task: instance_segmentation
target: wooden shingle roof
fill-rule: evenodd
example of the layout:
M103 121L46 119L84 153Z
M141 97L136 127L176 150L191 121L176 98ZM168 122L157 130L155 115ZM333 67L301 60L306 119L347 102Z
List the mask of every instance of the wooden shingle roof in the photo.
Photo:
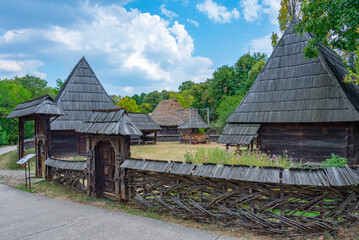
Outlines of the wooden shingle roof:
M75 130L84 120L88 118L91 113L91 110L96 109L114 109L115 106L108 95L93 71L84 57L83 56L74 68L65 82L55 99L59 107L65 111L67 115L62 117L60 117L51 123L51 130Z
M179 126L178 129L190 129L207 128L205 129L211 128L209 127L211 126L206 123L200 118L197 117L199 116L192 116L191 119L188 120L184 123Z
M257 133L260 127L260 124L227 124L223 130L222 134L220 136L217 141L217 143L234 144L246 145L250 143L257 135Z
M139 130L144 131L156 131L161 130L161 127L153 120L149 114L145 113L128 113L128 115L133 123L137 126Z
M55 101L48 95L44 95L35 99L21 103L18 105L16 107L7 117L8 118L16 118L41 114L44 115L49 115L53 117L58 116L62 116L66 114L61 108L59 108Z
M92 111L91 115L76 129L77 132L91 134L117 135L128 135L126 136L135 135L142 135L142 133L137 127L131 120L124 109L114 109L110 110L96 110Z
M270 123L293 122L332 122L359 121L359 90L357 85L344 83L343 79L347 71L341 60L328 48L321 46L319 56L314 59L305 59L304 54L304 48L312 37L308 32L301 35L293 31L295 24L299 22L299 18L295 18L280 40L263 69L261 71L250 90L237 108L227 120L228 123Z

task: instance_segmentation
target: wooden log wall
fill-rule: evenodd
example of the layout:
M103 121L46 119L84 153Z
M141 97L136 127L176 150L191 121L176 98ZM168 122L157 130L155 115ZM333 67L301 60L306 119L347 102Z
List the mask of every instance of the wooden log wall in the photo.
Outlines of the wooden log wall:
M87 153L86 146L86 135L82 134L80 134L70 131L51 131L52 139L52 154L57 157L60 156L69 156L84 155Z
M359 143L356 137L358 133L355 123L300 123L287 123L283 124L262 124L258 134L260 149L266 152L269 151L274 154L282 154L284 150L288 151L294 159L300 161L301 158L305 162L315 162L320 163L326 159L331 157L332 153L348 158L350 164L354 165L358 164L357 159L357 151Z
M176 217L192 219L206 223L219 223L225 226L238 227L243 227L255 232L265 234L279 234L291 236L322 233L328 231L338 231L338 227L350 225L358 220L359 202L359 186L332 187L298 186L294 185L261 183L183 175L127 169L127 182L132 191L132 196L140 207L147 209L149 208L172 213Z

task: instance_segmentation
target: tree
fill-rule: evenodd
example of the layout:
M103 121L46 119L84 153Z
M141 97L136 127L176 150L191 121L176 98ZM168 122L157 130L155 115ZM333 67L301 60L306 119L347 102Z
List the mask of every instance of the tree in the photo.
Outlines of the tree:
M152 92L144 96L142 103L146 103L150 105L151 109L150 111L153 111L159 103L159 102L163 100L163 95L159 92L157 90Z
M229 96L225 96L225 98L221 102L216 110L216 115L217 113L218 118L215 123L215 126L218 128L222 128L226 125L226 121L227 119L233 112L242 100L244 96L245 95L240 94L239 95Z
M190 90L185 90L180 93L176 94L175 98L176 98L181 105L185 108L187 108L191 107L191 105L193 101L193 96L191 94Z
M56 82L56 88L55 86L54 91L56 94L56 96L64 84L64 81L63 81L59 78L55 80Z
M192 81L189 80L187 81L182 82L178 89L179 93L181 93L186 90L190 90L195 83Z
M119 95L116 99L115 97L115 105L121 108L125 108L127 112L131 112L136 113L140 112L138 105L137 105L135 100L130 98L131 97L127 97L121 98Z
M17 127L18 127L16 123L10 119L6 118L14 109L19 103L30 100L31 98L31 93L24 88L20 85L15 84L14 81L6 80L2 80L0 83L0 125L2 129L0 133L3 142L6 140L8 144L17 142L18 134ZM32 137L34 129L32 128L26 127L25 131L25 137Z
M41 78L29 75L27 75L23 77L16 77L12 80L9 81L11 81L18 85L20 85L26 89L31 95L31 99L39 97L43 95L48 94L52 97L54 98L56 96L57 92L52 88L47 86L47 81L42 79Z
M354 80L359 84L358 72L359 68L358 64L359 42L359 5L357 0L328 0L324 1L308 0L303 0L301 3L302 21L297 26L296 30L301 33L305 32L309 32L314 35L305 48L305 56L308 58L316 58L319 52L318 48L320 44L335 49L337 53L339 53L348 67L349 75L346 79L349 80Z

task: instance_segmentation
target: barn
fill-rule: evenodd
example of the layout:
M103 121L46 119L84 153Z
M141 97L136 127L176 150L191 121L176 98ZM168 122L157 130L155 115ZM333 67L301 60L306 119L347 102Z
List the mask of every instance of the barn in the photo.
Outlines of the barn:
M131 142L138 143L151 143L155 144L157 140L157 132L161 130L161 127L153 120L149 114L145 113L128 113L128 115L131 120L143 134L142 136L138 136L138 138L134 136L131 136Z
M312 37L311 33L298 34L293 31L295 24L299 22L299 18L295 18L284 34L246 96L227 120L227 125L217 142L235 145L239 144L248 145L256 139L259 147L263 151L280 154L284 151L289 152L294 159L312 163L320 163L333 153L348 158L350 164L358 164L359 150L359 90L357 85L343 82L344 77L347 73L345 66L334 52L323 46L319 46L319 56L314 59L304 59L304 48Z
M91 110L98 109L114 109L115 107L109 96L98 79L85 58L86 57L82 57L71 72L55 99L59 107L66 112L66 116L61 116L51 122L52 147L53 151L52 153L55 157L72 156L82 155L86 153L86 139L85 134L75 132L82 122L88 118L91 113Z

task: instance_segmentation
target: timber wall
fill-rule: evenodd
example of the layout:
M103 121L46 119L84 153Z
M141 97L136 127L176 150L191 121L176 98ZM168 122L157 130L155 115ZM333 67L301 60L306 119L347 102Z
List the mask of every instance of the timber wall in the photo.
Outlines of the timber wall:
M358 164L357 159L358 147L359 143L358 138L358 126L354 123L300 123L274 124L262 124L258 134L260 149L266 152L269 151L274 154L282 154L284 150L287 150L290 155L297 161L320 163L331 156L332 153L348 158L349 164L354 165Z
M82 155L86 154L86 135L77 133L72 131L51 131L52 143L52 147L51 154L54 156L59 158L64 157L68 157Z

